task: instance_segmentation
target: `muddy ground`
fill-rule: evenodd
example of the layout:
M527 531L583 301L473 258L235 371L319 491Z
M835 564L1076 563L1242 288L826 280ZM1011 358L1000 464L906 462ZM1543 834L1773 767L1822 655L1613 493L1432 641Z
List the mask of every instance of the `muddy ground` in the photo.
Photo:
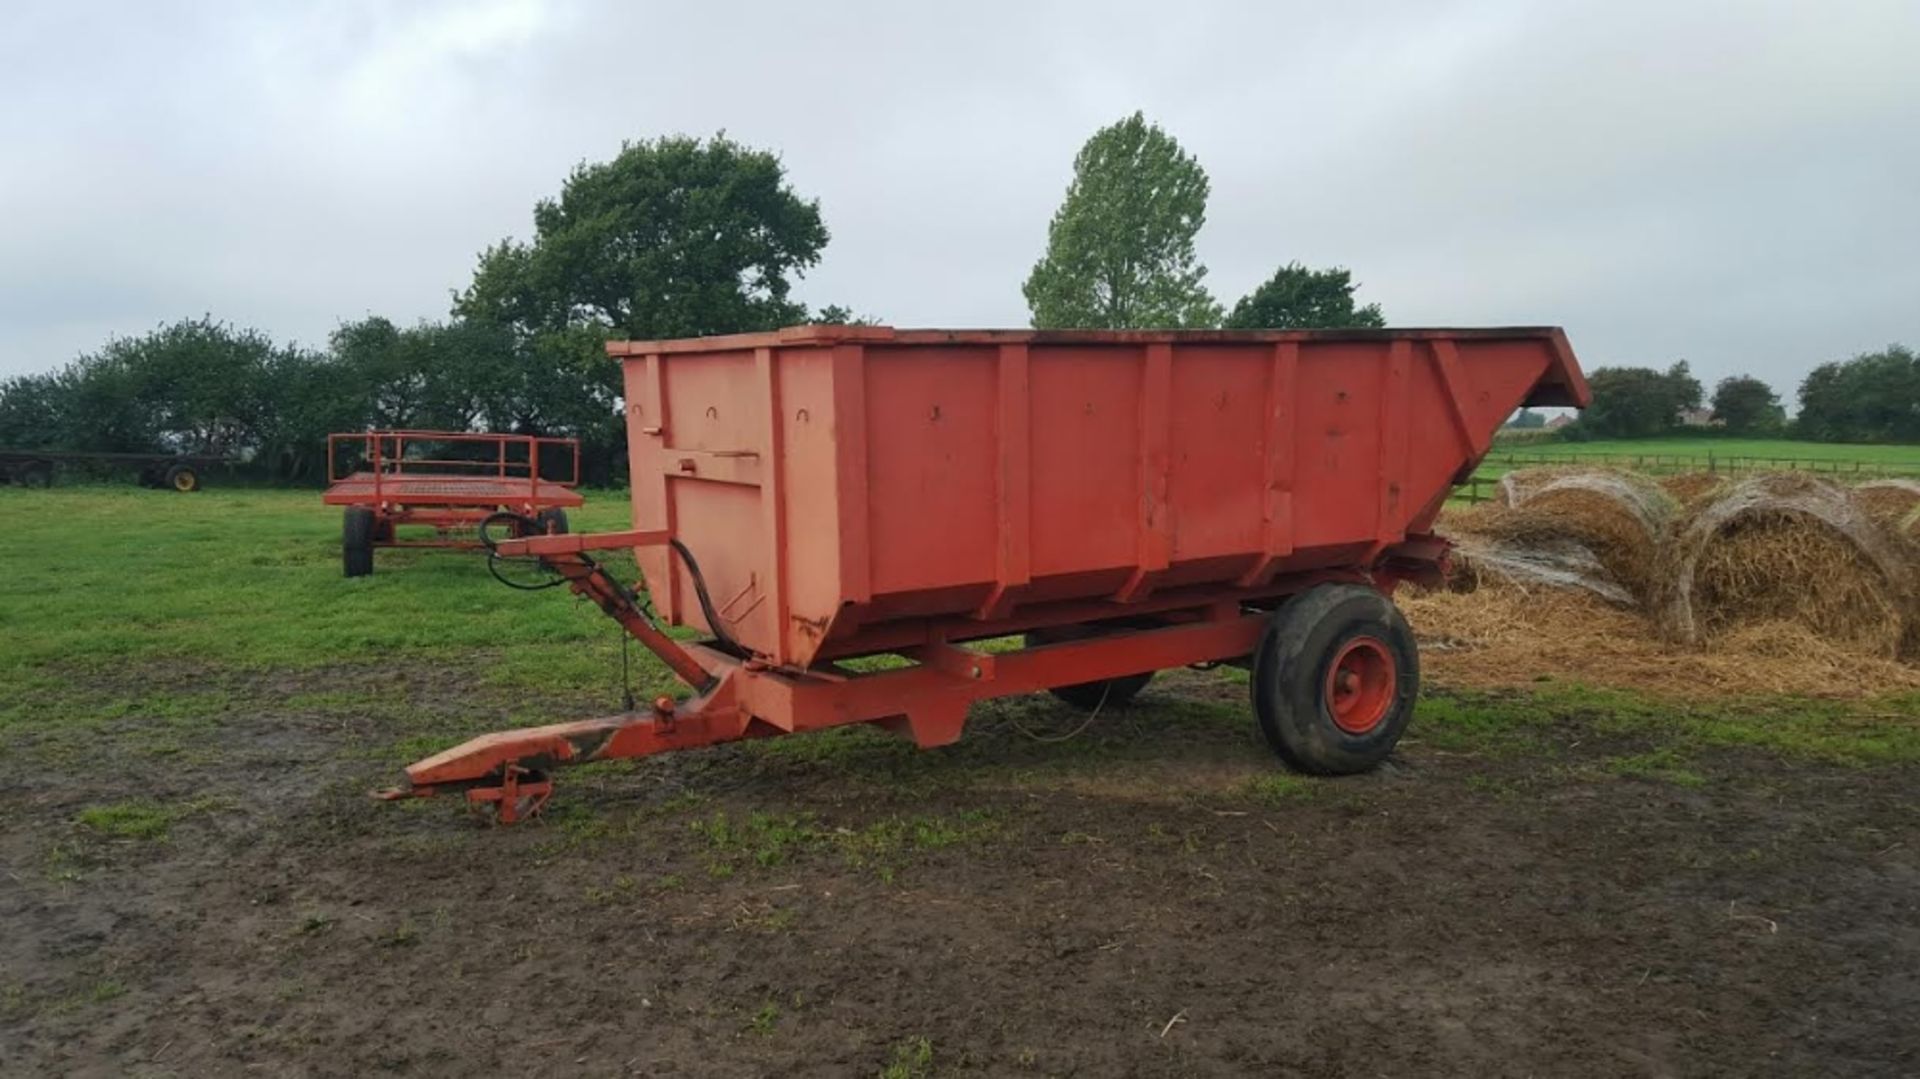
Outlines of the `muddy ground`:
M1920 771L1908 764L1862 767L1720 748L1675 758L1573 710L1513 732L1417 723L1392 766L1365 778L1309 782L1278 773L1240 715L1242 686L1223 673L1165 676L1136 703L1059 742L1079 721L1042 697L982 708L962 745L926 755L860 730L570 773L545 818L511 830L478 826L451 800L374 804L362 791L394 778L408 740L505 724L590 715L592 700L532 695L505 701L458 670L424 667L266 675L125 671L144 688L174 678L221 702L212 719L129 712L74 737L0 732L10 774L0 806L0 1067L7 1075L1141 1075L1914 1075L1920 1069Z

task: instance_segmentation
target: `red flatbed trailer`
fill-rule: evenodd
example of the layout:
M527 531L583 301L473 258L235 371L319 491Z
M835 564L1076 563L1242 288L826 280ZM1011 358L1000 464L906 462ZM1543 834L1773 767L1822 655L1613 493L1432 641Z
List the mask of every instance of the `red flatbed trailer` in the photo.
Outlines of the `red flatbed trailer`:
M634 529L605 535L533 536L496 543L496 555L532 558L612 616L691 688L691 695L605 718L486 735L413 764L390 798L458 791L508 824L545 804L558 766L874 721L929 748L958 739L973 701L1043 689L1086 711L1125 704L1161 668L1224 663L1248 667L1256 726L1283 761L1306 772L1361 772L1387 757L1410 719L1418 686L1418 649L1391 596L1400 581L1440 579L1449 547L1431 528L1452 488L1472 475L1501 423L1521 405L1585 407L1590 394L1564 334L1556 328L1296 331L956 331L808 325L766 334L607 345L625 363ZM647 582L648 604L606 572L589 552L631 549ZM841 661L885 653L911 665L859 672ZM967 644L1024 633L1026 648L992 653ZM696 644L668 638L655 618L707 634Z
M330 434L328 444L328 486L322 503L343 506L343 569L348 578L372 573L374 548L389 547L480 548L479 528L487 518L505 512L517 519L515 533L565 534L569 529L565 510L584 504L577 490L580 448L576 439L522 435L412 430L384 430ZM565 458L566 480L545 479L542 466L557 454L542 450L555 450ZM399 537L399 526L424 526L433 529L432 535ZM467 456L437 457L426 454L462 452Z

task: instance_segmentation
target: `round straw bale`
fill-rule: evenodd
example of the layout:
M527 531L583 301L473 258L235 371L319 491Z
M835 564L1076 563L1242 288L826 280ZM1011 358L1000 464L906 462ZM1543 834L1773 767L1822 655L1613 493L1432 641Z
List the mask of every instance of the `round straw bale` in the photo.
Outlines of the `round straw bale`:
M1677 533L1663 577L1662 623L1669 635L1684 643L1700 643L1735 634L1758 623L1794 623L1837 645L1872 655L1891 658L1902 651L1913 606L1913 574L1896 539L1835 485L1800 473L1756 476L1733 486L1725 495L1699 508Z
M1901 478L1890 478L1859 484L1851 489L1853 500L1866 514L1903 532L1911 531L1911 526L1920 510L1920 481Z
M1506 557L1529 549L1561 557L1568 543L1584 549L1616 588L1596 587L1585 581L1569 581L1614 600L1614 593L1623 589L1630 602L1643 600L1653 593L1659 550L1675 507L1671 498L1644 478L1615 472L1585 471L1546 476L1511 473L1501 482L1505 504L1477 522L1478 534L1493 542Z
M1661 477L1657 482L1660 487L1683 507L1695 506L1722 493L1729 484L1728 478L1725 474L1705 472L1684 472Z

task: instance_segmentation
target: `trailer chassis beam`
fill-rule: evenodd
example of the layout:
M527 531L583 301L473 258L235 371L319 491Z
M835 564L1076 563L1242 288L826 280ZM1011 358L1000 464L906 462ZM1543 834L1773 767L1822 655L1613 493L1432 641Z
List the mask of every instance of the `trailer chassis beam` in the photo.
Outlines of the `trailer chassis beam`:
M895 650L915 665L887 671L854 674L828 662L803 670L778 668L711 643L683 645L660 630L633 591L607 573L587 552L668 544L670 534L655 529L600 534L529 535L492 544L493 553L505 557L535 557L661 659L694 693L683 701L661 696L644 709L601 718L487 734L408 766L406 786L375 793L389 800L463 790L470 804L494 807L497 821L507 824L538 812L552 793L551 771L559 767L872 722L930 749L957 741L975 701L1179 667L1235 661L1251 656L1271 618L1266 609L1228 597L1155 611L1152 625L1117 627L1091 636L993 653L964 648L938 634ZM1369 582L1387 593L1401 580L1437 575L1447 553L1446 541L1418 536L1385 552ZM1301 574L1289 582L1297 587L1350 573Z
M646 709L595 719L486 734L407 767L407 786L377 793L379 797L400 799L462 790L471 804L495 807L499 823L511 823L537 811L551 794L553 769L594 761L644 757L674 750L872 722L932 749L959 739L971 704L980 700L1161 669L1236 659L1251 654L1268 620L1263 612L1244 612L1235 604L1218 604L1200 611L1197 620L991 654L940 642L911 649L912 667L856 675L831 667L805 671L780 670L703 645L688 646L660 638L708 677L703 689L678 703L663 696Z

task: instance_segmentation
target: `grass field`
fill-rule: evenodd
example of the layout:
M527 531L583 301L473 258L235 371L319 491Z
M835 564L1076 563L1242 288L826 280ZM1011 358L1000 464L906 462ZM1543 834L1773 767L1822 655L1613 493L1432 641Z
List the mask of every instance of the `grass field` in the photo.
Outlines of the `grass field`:
M1859 461L1881 466L1920 469L1920 445L1850 444L1767 439L1708 438L1664 438L1637 440L1605 440L1585 442L1503 443L1496 445L1495 455L1511 452L1518 454L1544 453L1583 456L1669 456L1773 459L1799 461Z
M1252 734L1243 674L1165 672L1135 704L1091 723L1042 694L980 706L960 744L928 753L876 730L854 729L574 770L545 816L513 830L475 827L454 799L377 804L365 796L413 759L483 731L606 714L619 705L621 647L610 619L562 593L506 590L470 552L381 552L373 577L340 577L337 516L308 491L0 490L0 715L0 925L0 1073L449 1074L507 1067L591 1074L1121 1074L1332 1073L1911 1072L1920 941L1910 888L1920 868L1920 700L1669 702L1547 678L1525 692L1432 684L1393 764L1372 775L1331 781L1285 772ZM575 530L624 527L623 493L590 491ZM637 692L672 689L657 663L634 651Z

